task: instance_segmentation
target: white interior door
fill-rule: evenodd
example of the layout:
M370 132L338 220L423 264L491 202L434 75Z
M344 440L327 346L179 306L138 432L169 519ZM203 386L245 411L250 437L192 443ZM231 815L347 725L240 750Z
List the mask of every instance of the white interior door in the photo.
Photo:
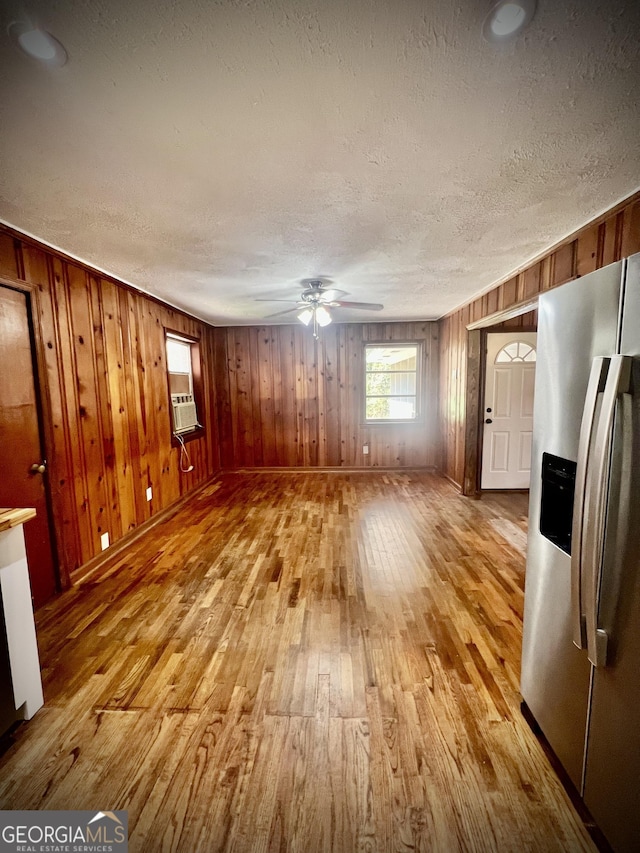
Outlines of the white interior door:
M531 462L531 448L536 350L536 333L488 333L487 338L487 350L483 450L481 485L482 489L525 489L529 487Z

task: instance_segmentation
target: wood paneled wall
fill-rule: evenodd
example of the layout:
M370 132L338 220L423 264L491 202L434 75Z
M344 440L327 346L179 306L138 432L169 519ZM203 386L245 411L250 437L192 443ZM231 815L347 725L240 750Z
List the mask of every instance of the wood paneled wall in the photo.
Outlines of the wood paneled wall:
M443 442L443 472L462 488L465 478L465 443L473 433L466 422L468 325L559 285L640 251L640 192L588 225L511 278L457 311L440 319L440 396L441 430ZM517 325L530 326L535 322L535 312L509 321L511 329Z
M216 358L215 377L217 391L222 468L254 467L439 466L438 403L438 324L434 322L414 323L333 324L321 330L319 341L314 339L309 329L299 325L215 329L214 333ZM425 419L417 425L363 425L364 342L423 342L423 384ZM369 446L369 455L361 453L364 444Z
M212 328L112 279L0 226L0 275L5 281L24 282L31 294L37 360L44 418L44 440L62 581L68 581L69 573L101 552L100 535L107 531L112 544L203 482L219 468L218 436L212 375L213 355ZM194 470L186 475L180 471L178 448L172 447L164 336L165 326L200 340L205 392L204 411L199 414L205 428L204 436L187 444ZM152 486L153 500L146 502L146 487Z

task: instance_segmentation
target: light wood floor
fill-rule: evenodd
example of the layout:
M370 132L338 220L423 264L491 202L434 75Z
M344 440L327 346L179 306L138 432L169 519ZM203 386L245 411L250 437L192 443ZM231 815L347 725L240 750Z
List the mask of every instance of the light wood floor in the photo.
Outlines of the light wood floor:
M526 495L496 496L477 501L461 498L447 482L429 473L230 473L195 497L186 508L142 538L113 567L89 577L38 614L46 704L0 761L0 807L7 809L128 809L132 851L333 851L337 853L415 851L584 851L595 849L520 712L518 684L523 593Z

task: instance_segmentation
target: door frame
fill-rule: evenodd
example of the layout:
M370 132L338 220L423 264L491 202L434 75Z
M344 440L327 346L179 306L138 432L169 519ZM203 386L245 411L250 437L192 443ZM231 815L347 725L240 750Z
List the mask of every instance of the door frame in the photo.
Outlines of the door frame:
M480 438L478 450L478 469L479 487L482 492L489 491L526 491L529 487L519 486L487 487L482 485L485 465L487 461L484 457L485 439L486 431L484 427L487 415L487 383L489 371L494 365L489 362L489 343L488 339L490 335L501 335L512 341L522 340L522 336L531 334L535 335L536 341L533 345L537 351L537 333L535 327L523 326L509 329L501 328L497 331L493 328L483 329L482 333L484 341L483 358L484 369L483 374L483 383L481 397L481 405L479 421L479 428ZM507 368L508 365L501 365Z
M56 588L58 592L70 585L70 579L60 571L59 544L57 538L57 524L62 522L58 517L52 495L51 482L55 467L53 429L45 356L45 345L40 322L41 312L40 291L38 285L0 275L0 285L24 294L30 335L30 343L38 425L42 457L47 460L47 471L44 480L44 487L50 543Z
M512 330L504 327L505 322L536 309L538 302L538 293L534 297L520 302L503 311L499 311L467 325L465 416L465 444L462 495L480 499L482 492L480 482L482 465L484 399L485 389L487 336L488 332L503 332ZM517 328L519 332L537 332L537 326L529 325Z

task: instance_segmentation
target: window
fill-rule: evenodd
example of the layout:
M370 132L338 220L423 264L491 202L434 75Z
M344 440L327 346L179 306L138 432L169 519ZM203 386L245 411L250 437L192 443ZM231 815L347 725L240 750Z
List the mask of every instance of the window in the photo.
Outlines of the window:
M495 359L496 363L527 362L536 362L536 352L534 347L527 343L522 341L515 341L506 345L500 350Z
M193 395L193 379L191 359L191 342L179 338L167 333L167 362L171 394L187 395Z
M420 350L417 344L373 344L365 346L365 421L415 421L418 416L419 354Z
M171 416L172 435L186 439L201 433L202 429L198 419L199 400L201 399L200 376L200 358L198 341L173 332L166 331L166 345L167 367Z

